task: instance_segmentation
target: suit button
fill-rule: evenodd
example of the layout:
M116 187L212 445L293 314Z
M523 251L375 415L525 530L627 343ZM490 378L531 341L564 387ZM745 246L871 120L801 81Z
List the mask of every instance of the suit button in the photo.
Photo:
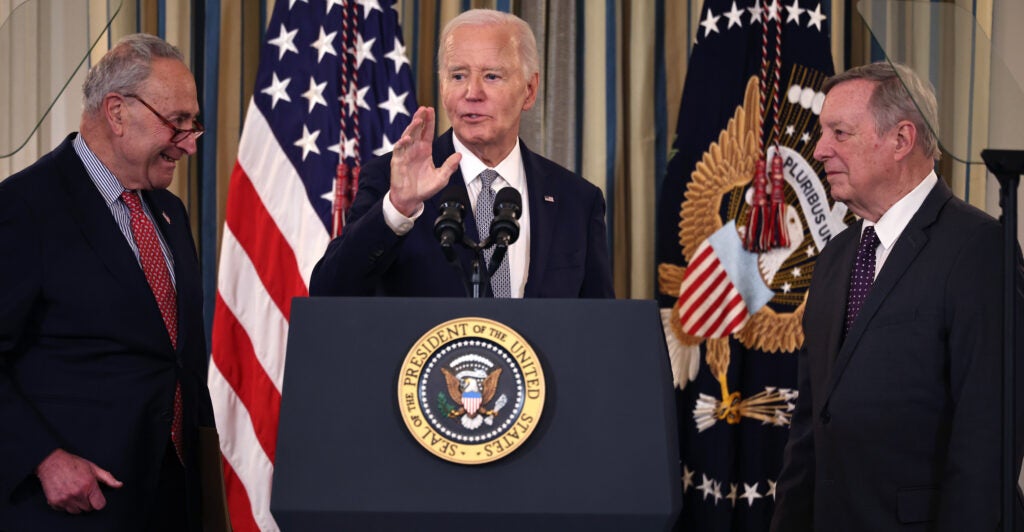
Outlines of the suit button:
M826 410L821 413L820 418L821 421L823 425L827 425L830 421L831 420L831 416L830 412Z

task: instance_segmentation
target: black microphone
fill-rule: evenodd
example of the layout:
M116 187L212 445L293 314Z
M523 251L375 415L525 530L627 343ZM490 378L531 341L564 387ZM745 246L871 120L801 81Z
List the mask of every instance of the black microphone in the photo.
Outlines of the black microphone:
M464 233L463 217L466 209L466 202L462 197L464 193L464 187L462 181L454 180L442 191L440 208L441 212L434 223L434 233L444 250L449 253L454 243L462 241Z
M507 247L518 239L520 231L518 220L522 212L522 200L521 195L514 187L506 187L499 190L495 197L493 211L494 217L490 227L490 239L500 247Z

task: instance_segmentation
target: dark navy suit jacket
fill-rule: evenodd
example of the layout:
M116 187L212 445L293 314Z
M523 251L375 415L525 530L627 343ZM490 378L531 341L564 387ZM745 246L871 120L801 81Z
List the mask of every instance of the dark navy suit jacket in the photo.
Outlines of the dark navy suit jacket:
M60 146L31 166L0 183L0 517L1 530L143 530L154 499L157 477L169 438L176 380L182 385L189 519L198 519L197 425L214 426L206 380L207 362L198 261L185 208L179 199L165 190L142 192L174 258L178 312L178 348L173 349L154 297L134 253L72 147L73 133ZM108 507L88 514L71 515L49 509L33 469L58 446L93 462L125 483L121 489L104 488Z
M1002 228L993 218L953 197L949 188L940 180L897 239L845 340L843 334L848 284L861 232L861 223L852 225L828 244L816 264L804 316L805 343L799 355L799 396L777 490L778 497L771 529L778 532L845 531L995 531L999 518L1001 415L1002 294ZM1024 410L1017 406L1016 464L1020 464ZM1014 296L1019 309L1023 297Z
M310 284L310 296L413 296L462 297L466 295L464 276L470 272L473 253L461 246L456 246L461 273L448 263L433 232L434 221L439 214L441 192L425 202L424 210L409 233L397 237L384 221L382 200L389 188L391 154L372 160L362 168L358 192L342 235L331 242L325 254L315 267ZM570 298L614 298L607 244L604 199L599 189L582 178L529 150L521 144L529 201L531 247L525 297ZM450 130L433 142L433 161L439 167L455 150ZM477 235L476 221L467 205L465 225L467 235ZM449 181L465 185L461 171L456 171Z

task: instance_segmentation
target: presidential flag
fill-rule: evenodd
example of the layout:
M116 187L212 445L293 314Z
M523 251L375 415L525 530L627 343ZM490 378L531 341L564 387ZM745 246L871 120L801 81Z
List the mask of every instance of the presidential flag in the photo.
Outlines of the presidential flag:
M221 249L209 382L224 461L229 512L235 531L278 530L269 510L291 299L308 295L309 276L332 236L344 230L344 211L357 189L359 163L389 151L409 122L416 106L411 73L395 11L388 1L347 2L342 0L279 0L275 5L262 47L256 85L246 116L236 164L231 175Z
M819 86L832 71L825 0L705 0L685 81L676 135L658 204L656 256L659 278L658 295L677 388L683 509L676 529L702 531L767 530L791 415L796 400L797 350L803 340L800 322L815 259L830 237L845 226L845 207L830 203L821 165L812 159L823 95Z

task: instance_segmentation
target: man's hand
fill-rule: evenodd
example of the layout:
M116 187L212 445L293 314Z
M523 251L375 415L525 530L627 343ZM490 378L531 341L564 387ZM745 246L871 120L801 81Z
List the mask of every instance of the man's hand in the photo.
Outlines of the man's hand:
M89 461L60 449L56 449L36 468L36 473L41 483L48 503L53 509L74 514L102 509L106 505L106 500L97 481L113 488L120 488L123 484L110 473Z
M435 110L429 107L420 107L398 142L394 144L391 165L390 199L395 208L402 214L408 217L414 213L424 201L430 198L443 188L458 167L461 155L457 153L453 154L438 168L434 167L432 156L433 133L435 128Z

